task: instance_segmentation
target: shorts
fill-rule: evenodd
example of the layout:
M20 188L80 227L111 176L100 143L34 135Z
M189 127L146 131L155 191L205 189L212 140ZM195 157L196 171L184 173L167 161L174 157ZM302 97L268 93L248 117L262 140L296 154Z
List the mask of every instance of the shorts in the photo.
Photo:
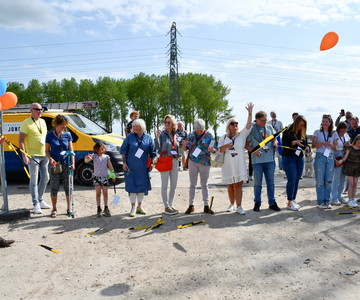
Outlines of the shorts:
M185 157L187 150L184 152L182 148L182 147L179 146L178 151L180 157Z
M93 186L109 186L108 178L107 177L103 177L95 176L93 178Z

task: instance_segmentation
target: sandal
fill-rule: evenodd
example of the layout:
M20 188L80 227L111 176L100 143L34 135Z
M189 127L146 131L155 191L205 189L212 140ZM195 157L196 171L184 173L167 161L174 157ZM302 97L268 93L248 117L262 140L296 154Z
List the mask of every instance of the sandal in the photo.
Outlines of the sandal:
M57 211L55 210L54 209L51 213L51 217L53 218L57 217L56 216Z

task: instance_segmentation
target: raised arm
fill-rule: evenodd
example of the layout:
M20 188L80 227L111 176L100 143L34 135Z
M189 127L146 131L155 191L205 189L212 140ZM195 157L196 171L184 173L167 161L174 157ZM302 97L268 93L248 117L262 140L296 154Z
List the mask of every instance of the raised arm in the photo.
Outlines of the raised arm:
M252 117L252 113L254 105L253 105L251 101L250 103L248 103L246 108L248 112L248 117L247 121L246 128L248 131L251 127Z

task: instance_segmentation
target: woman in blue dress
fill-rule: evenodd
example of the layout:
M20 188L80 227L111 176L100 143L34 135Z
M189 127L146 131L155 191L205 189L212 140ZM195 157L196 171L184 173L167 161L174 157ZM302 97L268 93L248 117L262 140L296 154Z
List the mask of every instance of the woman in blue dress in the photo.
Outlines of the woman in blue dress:
M153 161L156 156L156 151L154 142L151 136L145 133L146 129L145 122L141 119L133 120L133 124L132 126L133 132L128 135L124 141L121 147L120 153L123 159L123 166L125 177L125 189L129 194L132 207L131 206L130 216L134 217L135 213L146 214L146 212L142 206L143 197L148 194L148 192L151 188L150 177L149 172L151 172L153 168ZM135 210L136 199L139 204Z

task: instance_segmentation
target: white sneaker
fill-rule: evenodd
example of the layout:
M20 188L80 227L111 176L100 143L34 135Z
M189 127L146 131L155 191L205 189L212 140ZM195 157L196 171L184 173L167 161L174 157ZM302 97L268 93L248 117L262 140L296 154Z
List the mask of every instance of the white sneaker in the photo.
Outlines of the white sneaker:
M350 207L358 207L358 204L354 201L356 200L352 199L348 201L347 205Z
M241 206L239 206L238 208L237 206L236 213L237 213L241 215L245 215L245 211L243 210Z
M332 201L331 204L333 205L340 206L341 204L342 203L338 200L334 201Z
M323 209L327 209L327 204L323 203L324 204L318 204L317 207Z
M230 205L227 210L229 212L235 211L236 209L235 205L234 204L230 204Z
M340 202L343 204L347 204L348 202L344 199L340 199Z
M178 214L179 212L180 211L175 211L171 208L173 207L168 206L170 207L165 208L165 214L172 215Z
M34 213L37 214L42 214L42 211L39 203L37 203L34 207Z
M328 204L325 204L327 209L331 209L332 208L330 203L326 203Z
M43 209L50 209L51 208L44 200L40 202L40 208Z
M300 205L298 204L297 203L295 200L292 201L298 209L300 209Z
M174 206L170 206L170 207L177 215L179 213L179 209L178 211Z
M289 203L288 201L287 207L288 209L293 211L297 211L299 210L298 206L294 203L296 201L290 201Z

